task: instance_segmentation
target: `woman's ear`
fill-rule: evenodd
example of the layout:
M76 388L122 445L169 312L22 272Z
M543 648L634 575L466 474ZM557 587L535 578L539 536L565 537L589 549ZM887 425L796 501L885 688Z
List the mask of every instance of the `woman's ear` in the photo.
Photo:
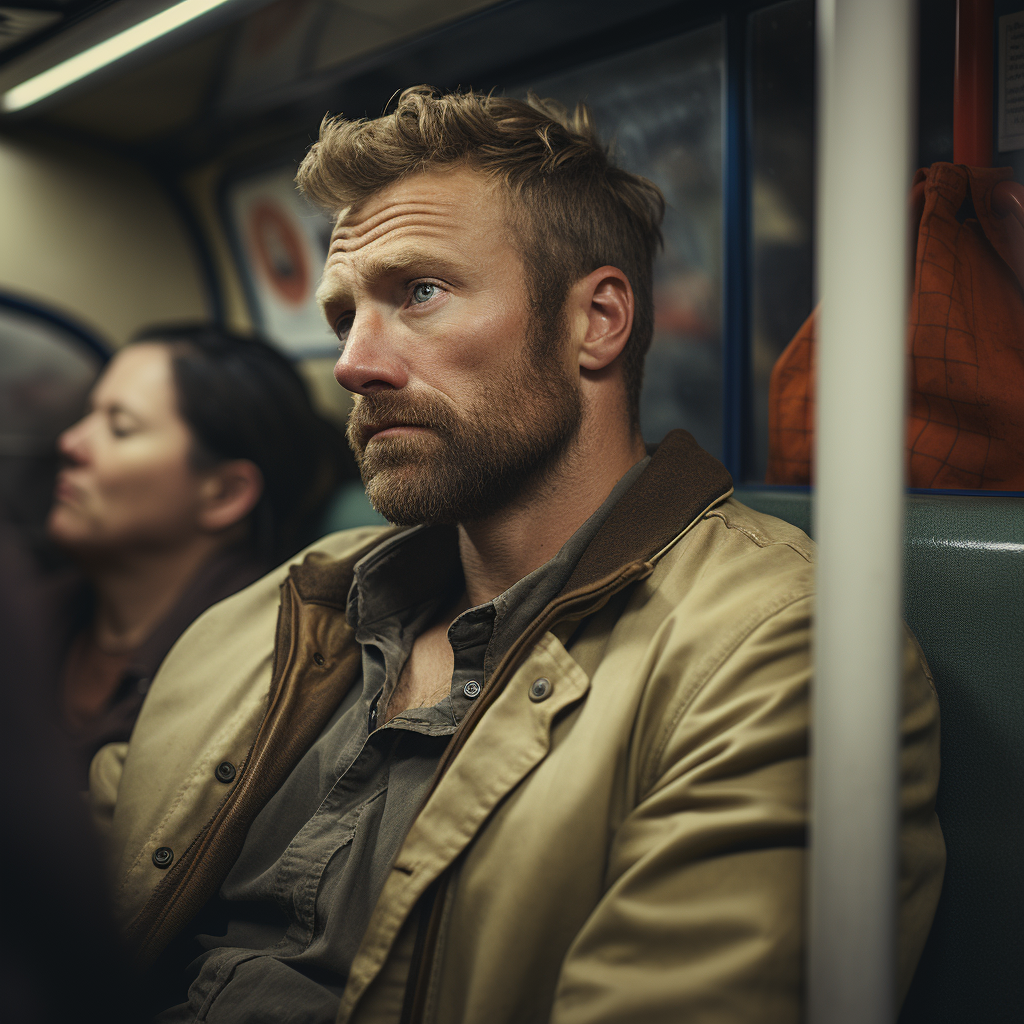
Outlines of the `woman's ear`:
M603 370L617 358L624 348L632 330L634 307L633 291L626 275L616 267L608 265L597 269L578 282L571 290L570 299L577 313L577 322L582 324L583 330L578 342L578 361L582 369L592 371Z
M227 460L209 472L201 497L200 526L211 533L219 532L241 522L257 504L263 492L264 483L261 471L254 463L246 459Z

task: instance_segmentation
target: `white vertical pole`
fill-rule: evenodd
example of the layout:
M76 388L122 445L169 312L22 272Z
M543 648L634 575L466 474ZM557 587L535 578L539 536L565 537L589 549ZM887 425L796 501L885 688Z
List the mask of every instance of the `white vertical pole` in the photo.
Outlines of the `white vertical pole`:
M916 56L914 0L817 0L821 70L818 275L822 300L818 348L815 530L819 548L813 704L808 1019L811 1024L891 1024L896 1015L896 909L902 562L904 485L905 349L908 278L908 205L911 141L914 134L912 82Z

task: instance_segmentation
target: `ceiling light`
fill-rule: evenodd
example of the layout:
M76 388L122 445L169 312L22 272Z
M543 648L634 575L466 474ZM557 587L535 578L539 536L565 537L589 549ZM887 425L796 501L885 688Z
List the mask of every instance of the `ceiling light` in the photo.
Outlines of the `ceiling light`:
M193 20L232 0L182 0L165 10L63 61L5 92L0 100L0 106L5 114L21 110L36 103Z

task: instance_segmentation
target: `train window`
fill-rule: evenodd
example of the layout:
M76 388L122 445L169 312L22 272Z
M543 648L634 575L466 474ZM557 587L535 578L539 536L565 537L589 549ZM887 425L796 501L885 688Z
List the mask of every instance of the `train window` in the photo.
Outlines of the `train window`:
M907 189L915 242L911 252L915 277L909 287L907 467L910 489L999 492L1024 490L1024 419L1019 398L1024 385L1020 341L1024 319L1022 240L1024 194L1014 148L1024 139L1004 132L1001 152L993 153L992 110L984 89L962 88L958 154L951 147L954 8L947 3L931 6L922 21L921 107L916 144L921 171ZM748 481L806 485L813 481L815 326L805 319L812 307L812 255L814 184L814 30L812 0L789 0L752 14L749 25L751 224L750 353L753 451L749 453ZM995 60L1004 97L1013 71L1012 26L1024 23L1019 14L1006 14L1000 22L1004 47ZM979 35L979 61L963 67L991 91L991 69L980 70L992 55L992 35L986 27ZM969 53L976 43L962 40Z
M751 15L750 29L751 165L751 277L751 362L753 450L748 469L753 481L764 481L768 459L768 393L770 376L775 363L812 309L814 210L814 139L815 135L814 0L789 0Z
M676 426L689 430L706 449L719 456L722 451L722 154L723 32L718 24L528 84L541 96L552 97L570 107L582 99L591 107L604 140L613 144L616 160L627 169L647 176L663 190L667 203L664 231L665 246L655 265L655 333L647 361L641 407L641 427L646 441L656 442Z

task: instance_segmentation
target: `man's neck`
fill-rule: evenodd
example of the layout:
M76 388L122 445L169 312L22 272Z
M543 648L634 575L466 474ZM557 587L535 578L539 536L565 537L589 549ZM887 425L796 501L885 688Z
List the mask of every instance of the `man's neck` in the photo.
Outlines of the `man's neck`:
M96 592L96 612L94 622L94 637L101 649L114 653L135 650L145 641L174 606L198 571L223 544L219 538L199 536L179 546L126 553L115 559L94 562L87 570Z
M569 539L603 503L622 476L646 454L640 437L622 438L620 442L592 436L591 444L580 443L568 451L561 461L510 505L488 518L459 526L460 553L470 607L490 601L552 558Z

